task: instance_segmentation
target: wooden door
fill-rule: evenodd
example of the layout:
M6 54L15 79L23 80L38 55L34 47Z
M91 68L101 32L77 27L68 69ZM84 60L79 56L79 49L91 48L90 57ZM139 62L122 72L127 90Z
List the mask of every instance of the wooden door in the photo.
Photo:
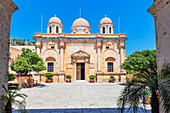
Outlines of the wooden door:
M81 80L81 63L77 63L77 67L76 76L76 80Z

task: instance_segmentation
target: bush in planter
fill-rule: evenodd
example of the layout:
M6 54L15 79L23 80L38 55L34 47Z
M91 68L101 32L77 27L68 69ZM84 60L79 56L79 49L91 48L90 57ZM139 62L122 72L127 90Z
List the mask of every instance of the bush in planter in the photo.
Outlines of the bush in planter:
M46 82L52 82L53 74L51 73L45 73L45 75L43 76L47 77Z
M15 80L15 75L11 74L8 74L8 81L11 81Z
M90 81L90 82L94 82L94 80L96 76L92 75L90 77L89 75Z
M71 82L71 75L66 75L66 82Z
M113 82L117 80L115 78L112 74L109 79L109 82Z

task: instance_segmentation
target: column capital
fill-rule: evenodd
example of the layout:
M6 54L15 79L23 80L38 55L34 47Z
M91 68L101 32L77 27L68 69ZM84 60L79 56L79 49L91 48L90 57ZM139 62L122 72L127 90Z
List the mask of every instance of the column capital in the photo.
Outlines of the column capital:
M64 40L61 39L59 45L60 49L63 48L65 48L65 44Z
M160 10L166 5L170 2L170 0L156 0L153 4L148 10L148 11L151 15L155 15L157 11L158 12Z
M11 13L14 13L17 9L18 11L18 8L12 0L0 0L0 3L6 7Z

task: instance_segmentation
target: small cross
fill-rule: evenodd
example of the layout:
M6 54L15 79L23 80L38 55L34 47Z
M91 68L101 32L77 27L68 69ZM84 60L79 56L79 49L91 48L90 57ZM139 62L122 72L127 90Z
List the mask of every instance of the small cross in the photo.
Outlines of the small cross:
M56 17L56 14L53 16Z
M106 14L105 17L107 16Z

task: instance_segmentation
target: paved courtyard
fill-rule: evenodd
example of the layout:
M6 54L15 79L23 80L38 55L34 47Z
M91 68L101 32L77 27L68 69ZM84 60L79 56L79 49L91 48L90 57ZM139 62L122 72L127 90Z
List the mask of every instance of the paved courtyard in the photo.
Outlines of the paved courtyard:
M124 86L123 84L119 83L69 83L45 83L40 86L39 86L32 88L26 88L21 90L21 92L27 94L28 96L26 100L27 104L27 109L29 113L116 113L117 111L116 101L120 93ZM18 112L14 108L13 113Z

